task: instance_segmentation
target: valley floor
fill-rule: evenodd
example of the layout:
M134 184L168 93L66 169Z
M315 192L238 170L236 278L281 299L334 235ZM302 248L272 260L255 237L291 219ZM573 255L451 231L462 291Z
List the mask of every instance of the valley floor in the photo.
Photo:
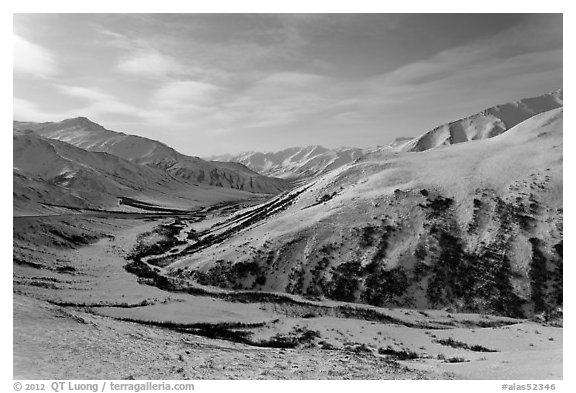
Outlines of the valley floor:
M224 291L207 292L202 296L181 292L169 292L146 284L125 270L126 256L137 242L139 234L150 231L168 218L152 215L91 215L27 218L14 218L14 379L469 379L562 379L562 329L530 321L484 315L450 313L439 310L387 309L333 302L314 302L292 296L280 297L278 302L263 298L247 301L221 295ZM72 232L75 236L60 236Z

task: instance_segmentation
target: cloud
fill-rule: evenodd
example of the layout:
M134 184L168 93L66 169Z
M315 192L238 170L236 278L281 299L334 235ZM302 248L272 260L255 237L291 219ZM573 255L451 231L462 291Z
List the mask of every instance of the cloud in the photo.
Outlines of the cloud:
M314 74L293 72L280 72L271 74L258 81L257 86L263 87L282 88L311 88L320 84L322 84L328 81L326 77Z
M246 89L237 93L219 107L221 114L218 118L222 121L221 126L230 130L242 128L257 128L284 125L304 120L309 116L331 110L335 107L340 99L338 90L333 87L334 81L321 75L291 72L279 72L270 74L254 83Z
M154 95L155 103L163 107L180 108L185 108L189 106L203 106L215 103L219 95L223 94L223 89L211 84L195 81L187 80L185 81L173 81L168 83L156 91Z
M125 73L141 76L158 78L172 75L185 74L188 72L187 67L180 63L175 58L153 50L148 50L146 51L139 51L121 60L118 65L118 69Z
M526 23L514 26L495 35L462 45L444 50L426 59L404 65L394 71L377 78L374 82L397 86L402 85L424 85L430 82L437 82L444 79L451 79L458 75L474 73L482 73L487 66L493 69L500 68L504 69L509 68L512 62L519 69L523 64L514 60L524 55L526 60L536 60L533 64L526 62L524 66L538 66L545 62L562 62L562 56L551 56L552 51L559 50L561 54L562 47L557 45L562 39L562 25L558 23L557 18L541 18L533 19L529 18ZM544 54L548 59L543 58L540 54ZM499 77L496 72L493 77Z
M13 120L42 122L51 121L59 121L68 118L74 117L79 114L72 111L58 112L52 112L54 111L47 112L39 108L37 104L28 100L15 97L13 99Z
M114 97L109 94L104 92L99 89L83 87L79 86L61 85L56 85L56 88L65 94L73 97L80 98L91 101L106 101L115 100Z
M82 86L60 85L55 86L63 93L72 97L84 99L89 102L88 105L75 111L89 115L117 114L132 115L130 116L141 117L144 112L142 108L123 102L116 97L100 89Z
M215 132L225 132L248 128L254 128L288 124L302 119L308 115L326 110L337 104L329 88L330 80L320 75L291 72L273 73L254 81L244 88L228 88L205 82L193 80L169 81L154 92L148 105L148 110L140 115L150 124Z
M123 73L143 77L154 79L164 79L174 77L180 77L184 76L212 80L222 80L230 78L230 74L218 69L213 66L201 67L195 62L181 60L184 56L179 52L175 57L158 49L153 40L141 38L131 37L108 29L100 25L96 25L96 31L102 38L103 43L107 46L119 49L126 55L119 59L115 68ZM187 42L187 46L192 46L193 42Z
M146 118L146 111L141 108L128 103L126 103L116 100L111 100L109 101L103 101L97 102L81 110L84 114L96 116L96 115L113 114L126 115L131 117L140 118Z
M459 47L443 51L427 59L405 65L372 81L380 84L384 84L392 86L411 84L413 85L424 84L428 81L441 79L452 76L455 72L459 72L479 61L482 59L481 52L478 48Z
M17 35L13 34L13 68L14 72L27 74L41 78L47 78L56 74L58 67L55 57L50 51Z
M468 51L461 48L457 48L436 55L431 58L404 66L390 73L373 78L364 83L364 92L361 98L368 103L377 103L378 105L399 104L419 96L446 96L457 91L461 94L479 92L488 85L501 84L500 92L511 78L521 78L528 83L535 73L551 70L558 70L562 68L562 50L546 50L523 54L506 58L493 57L482 55L480 50Z
M351 96L354 109L346 114L349 121L355 118L360 122L366 119L379 119L394 116L396 112L404 113L411 107L423 115L444 113L448 116L466 115L468 111L481 110L485 105L503 100L509 100L558 88L561 83L562 55L562 47L557 47L561 31L555 20L543 23L528 23L487 38L441 51L427 58L403 65L395 70L369 78L359 85L360 91Z
M47 121L47 114L39 110L37 106L33 103L29 101L22 99L14 97L13 100L13 117L15 120L28 121Z
M62 85L54 85L56 89L66 95L87 101L84 105L76 108L68 108L64 110L58 111L57 110L48 112L41 109L35 102L15 97L13 99L13 118L28 121L59 121L63 119L80 116L95 117L100 117L106 115L120 115L132 117L136 119L148 119L148 111L143 108L124 102L110 94L99 89L80 86Z

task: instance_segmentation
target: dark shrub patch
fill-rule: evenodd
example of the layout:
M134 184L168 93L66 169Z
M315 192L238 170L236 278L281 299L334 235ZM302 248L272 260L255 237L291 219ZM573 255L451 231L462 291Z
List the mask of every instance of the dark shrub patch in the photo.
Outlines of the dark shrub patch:
M254 284L262 286L265 285L266 281L266 276L262 275L261 275L257 277Z
M446 363L458 363L469 362L469 360L467 360L461 357L452 357L445 360Z
M554 248L558 255L562 258L563 258L563 241L561 241L555 245Z
M192 276L199 284L204 285L217 286L222 288L235 289L245 289L242 282L249 277L255 277L254 283L260 285L264 285L266 281L266 276L258 263L254 261L246 261L234 263L223 260L218 260L213 267L206 272L196 271L192 272Z
M427 294L428 298L432 304L449 304L452 299L461 298L468 292L471 287L470 267L468 262L465 258L464 252L459 239L451 234L442 229L438 229L438 241L441 252L436 262L431 266L431 275L427 290Z
M496 350L491 349L478 345L473 345L471 346L463 342L458 341L451 338L435 340L433 341L442 345L449 346L453 348L461 348L472 351L479 352L499 352Z
M178 245L184 244L185 242L178 240L176 236L177 236L182 228L177 222L168 225L160 225L152 231L141 234L138 236L136 245L129 255L127 259L135 260L154 255L160 255L165 253L172 248ZM160 240L155 243L151 243L146 240L148 238L156 235L160 236ZM159 266L165 266L160 258L156 258L150 262Z
M353 262L348 262L341 264L333 269L332 279L328 285L328 297L337 300L351 302L355 301L356 295L355 297L356 292L359 288L359 278L361 275L363 270L360 262L357 261Z
M365 283L366 288L363 294L363 298L368 304L380 306L389 302L395 297L403 295L406 291L409 285L408 277L405 271L402 267L397 267L390 270L386 270L379 268L373 273L366 278Z
M252 345L267 347L286 348L294 348L300 345L311 345L315 339L321 337L320 332L300 327L295 327L290 331L288 335L277 334L268 340L265 340L257 342L252 342Z
M421 208L428 210L427 214L427 218L432 218L439 217L442 213L453 205L454 201L452 198L444 197L440 195L435 198L436 199L431 199L427 198L427 204L419 204Z
M322 341L320 343L319 341L320 347L321 349L326 350L336 350L337 348L333 345L328 342Z
M363 228L362 229L360 235L359 246L364 248L373 246L375 243L374 236L376 235L377 231L377 227L373 226L367 226Z
M390 346L386 347L388 348L380 348L378 349L378 353L382 355L387 355L399 360L411 360L419 358L419 355L415 352L411 351L407 349L401 350L395 350Z
M545 311L547 307L546 304L545 294L548 277L547 260L540 248L542 245L542 241L534 237L529 239L532 246L532 260L530 264L530 269L529 273L531 284L531 298L534 303L534 308L535 312Z

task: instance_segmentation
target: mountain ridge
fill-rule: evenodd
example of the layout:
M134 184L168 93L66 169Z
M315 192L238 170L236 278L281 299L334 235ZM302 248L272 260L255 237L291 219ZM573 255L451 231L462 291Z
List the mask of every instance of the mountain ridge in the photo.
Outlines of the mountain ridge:
M502 134L516 125L538 114L562 107L563 99L563 89L559 89L550 93L528 98L521 99L513 102L501 104L485 109L477 113L458 120L440 125L431 130L424 133L402 146L401 150L409 152L420 152L442 146L483 139L487 139Z
M275 176L283 178L292 178L309 179L352 162L362 156L376 151L397 152L420 152L448 145L491 138L501 134L533 116L562 106L563 98L563 89L559 89L553 92L508 103L496 105L464 118L437 126L417 137L398 137L386 144L371 148L342 147L330 149L320 145L295 146L276 151L266 152L248 151L235 154L227 154L211 156L205 159L237 162L245 165L256 172L269 176Z
M112 131L84 117L78 117L57 122L37 123L13 121L13 127L18 130L30 130L43 137L63 141L89 151L106 152L138 164L156 167L176 176L180 177L193 184L203 184L228 188L232 188L256 193L275 194L290 188L290 184L283 180L270 178L238 166L232 167L229 163L207 162L197 157L184 155L165 144L148 138Z
M220 159L234 162L238 162L257 172L269 176L273 176L288 179L292 178L309 179L327 172L331 170L353 161L372 149L365 149L350 147L343 147L330 149L320 145L310 145L300 147L296 146L273 152L245 152L234 155L223 155L210 157L210 159Z
M13 207L15 215L50 214L71 209L89 209L139 212L144 204L148 204L152 210L157 207L159 211L163 209L187 210L225 201L233 201L243 199L250 199L253 194L235 189L203 185L191 186L186 180L155 167L137 164L106 152L92 152L62 141L42 137L33 132L13 130ZM121 202L127 198L137 200L141 205L135 208Z

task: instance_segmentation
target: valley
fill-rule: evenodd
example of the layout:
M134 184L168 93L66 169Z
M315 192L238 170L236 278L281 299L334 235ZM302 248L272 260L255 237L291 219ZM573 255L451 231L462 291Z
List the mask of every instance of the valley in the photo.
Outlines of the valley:
M278 293L235 291L231 292L202 287L191 289L177 284L162 289L126 271L126 257L133 249L139 235L175 219L189 220L181 216L168 219L149 215L138 217L118 217L100 215L68 216L29 220L15 220L16 249L28 253L25 259L34 263L14 265L14 304L15 342L14 361L15 378L71 378L92 379L159 378L163 379L234 378L249 379L272 378L339 378L345 369L349 377L362 379L471 378L489 377L480 366L502 369L494 377L524 378L528 375L524 361L516 366L509 359L520 359L527 354L546 355L547 368L540 368L541 378L558 378L552 362L561 361L562 329L531 321L485 315L449 313L445 311L378 308L335 302L317 302ZM56 235L33 240L37 248L29 251L31 222L47 225L51 234L62 224L78 230L78 234L65 243ZM449 338L475 346L491 346L494 353L449 346L438 342ZM76 349L80 346L96 353L97 364ZM154 368L142 368L145 363L135 360L149 359ZM83 229L89 223L90 231Z
M562 379L563 307L563 125L562 92L556 92L541 99L522 100L428 132L419 137L372 149L338 161L330 150L304 148L288 152L284 159L305 152L299 165L267 164L268 171L258 173L241 163L202 160L181 154L158 142L111 131L82 117L55 123L14 122L13 302L14 306L14 377L18 379L343 379L549 379ZM457 128L461 138L446 137Z
M143 262L154 274L140 274L128 267L136 246L161 226L172 227L176 221L185 226L202 224L204 219L192 213L182 215L89 213L71 215L15 218L14 311L14 378L145 379L229 379L322 379L341 378L343 371L352 379L536 378L549 379L561 378L556 365L561 362L562 330L550 323L479 314L434 310L373 307L335 301L317 301L277 292L221 289L184 282L175 277L165 276L162 268ZM206 215L206 221L231 219L224 209ZM531 367L524 361L527 355L539 360Z

